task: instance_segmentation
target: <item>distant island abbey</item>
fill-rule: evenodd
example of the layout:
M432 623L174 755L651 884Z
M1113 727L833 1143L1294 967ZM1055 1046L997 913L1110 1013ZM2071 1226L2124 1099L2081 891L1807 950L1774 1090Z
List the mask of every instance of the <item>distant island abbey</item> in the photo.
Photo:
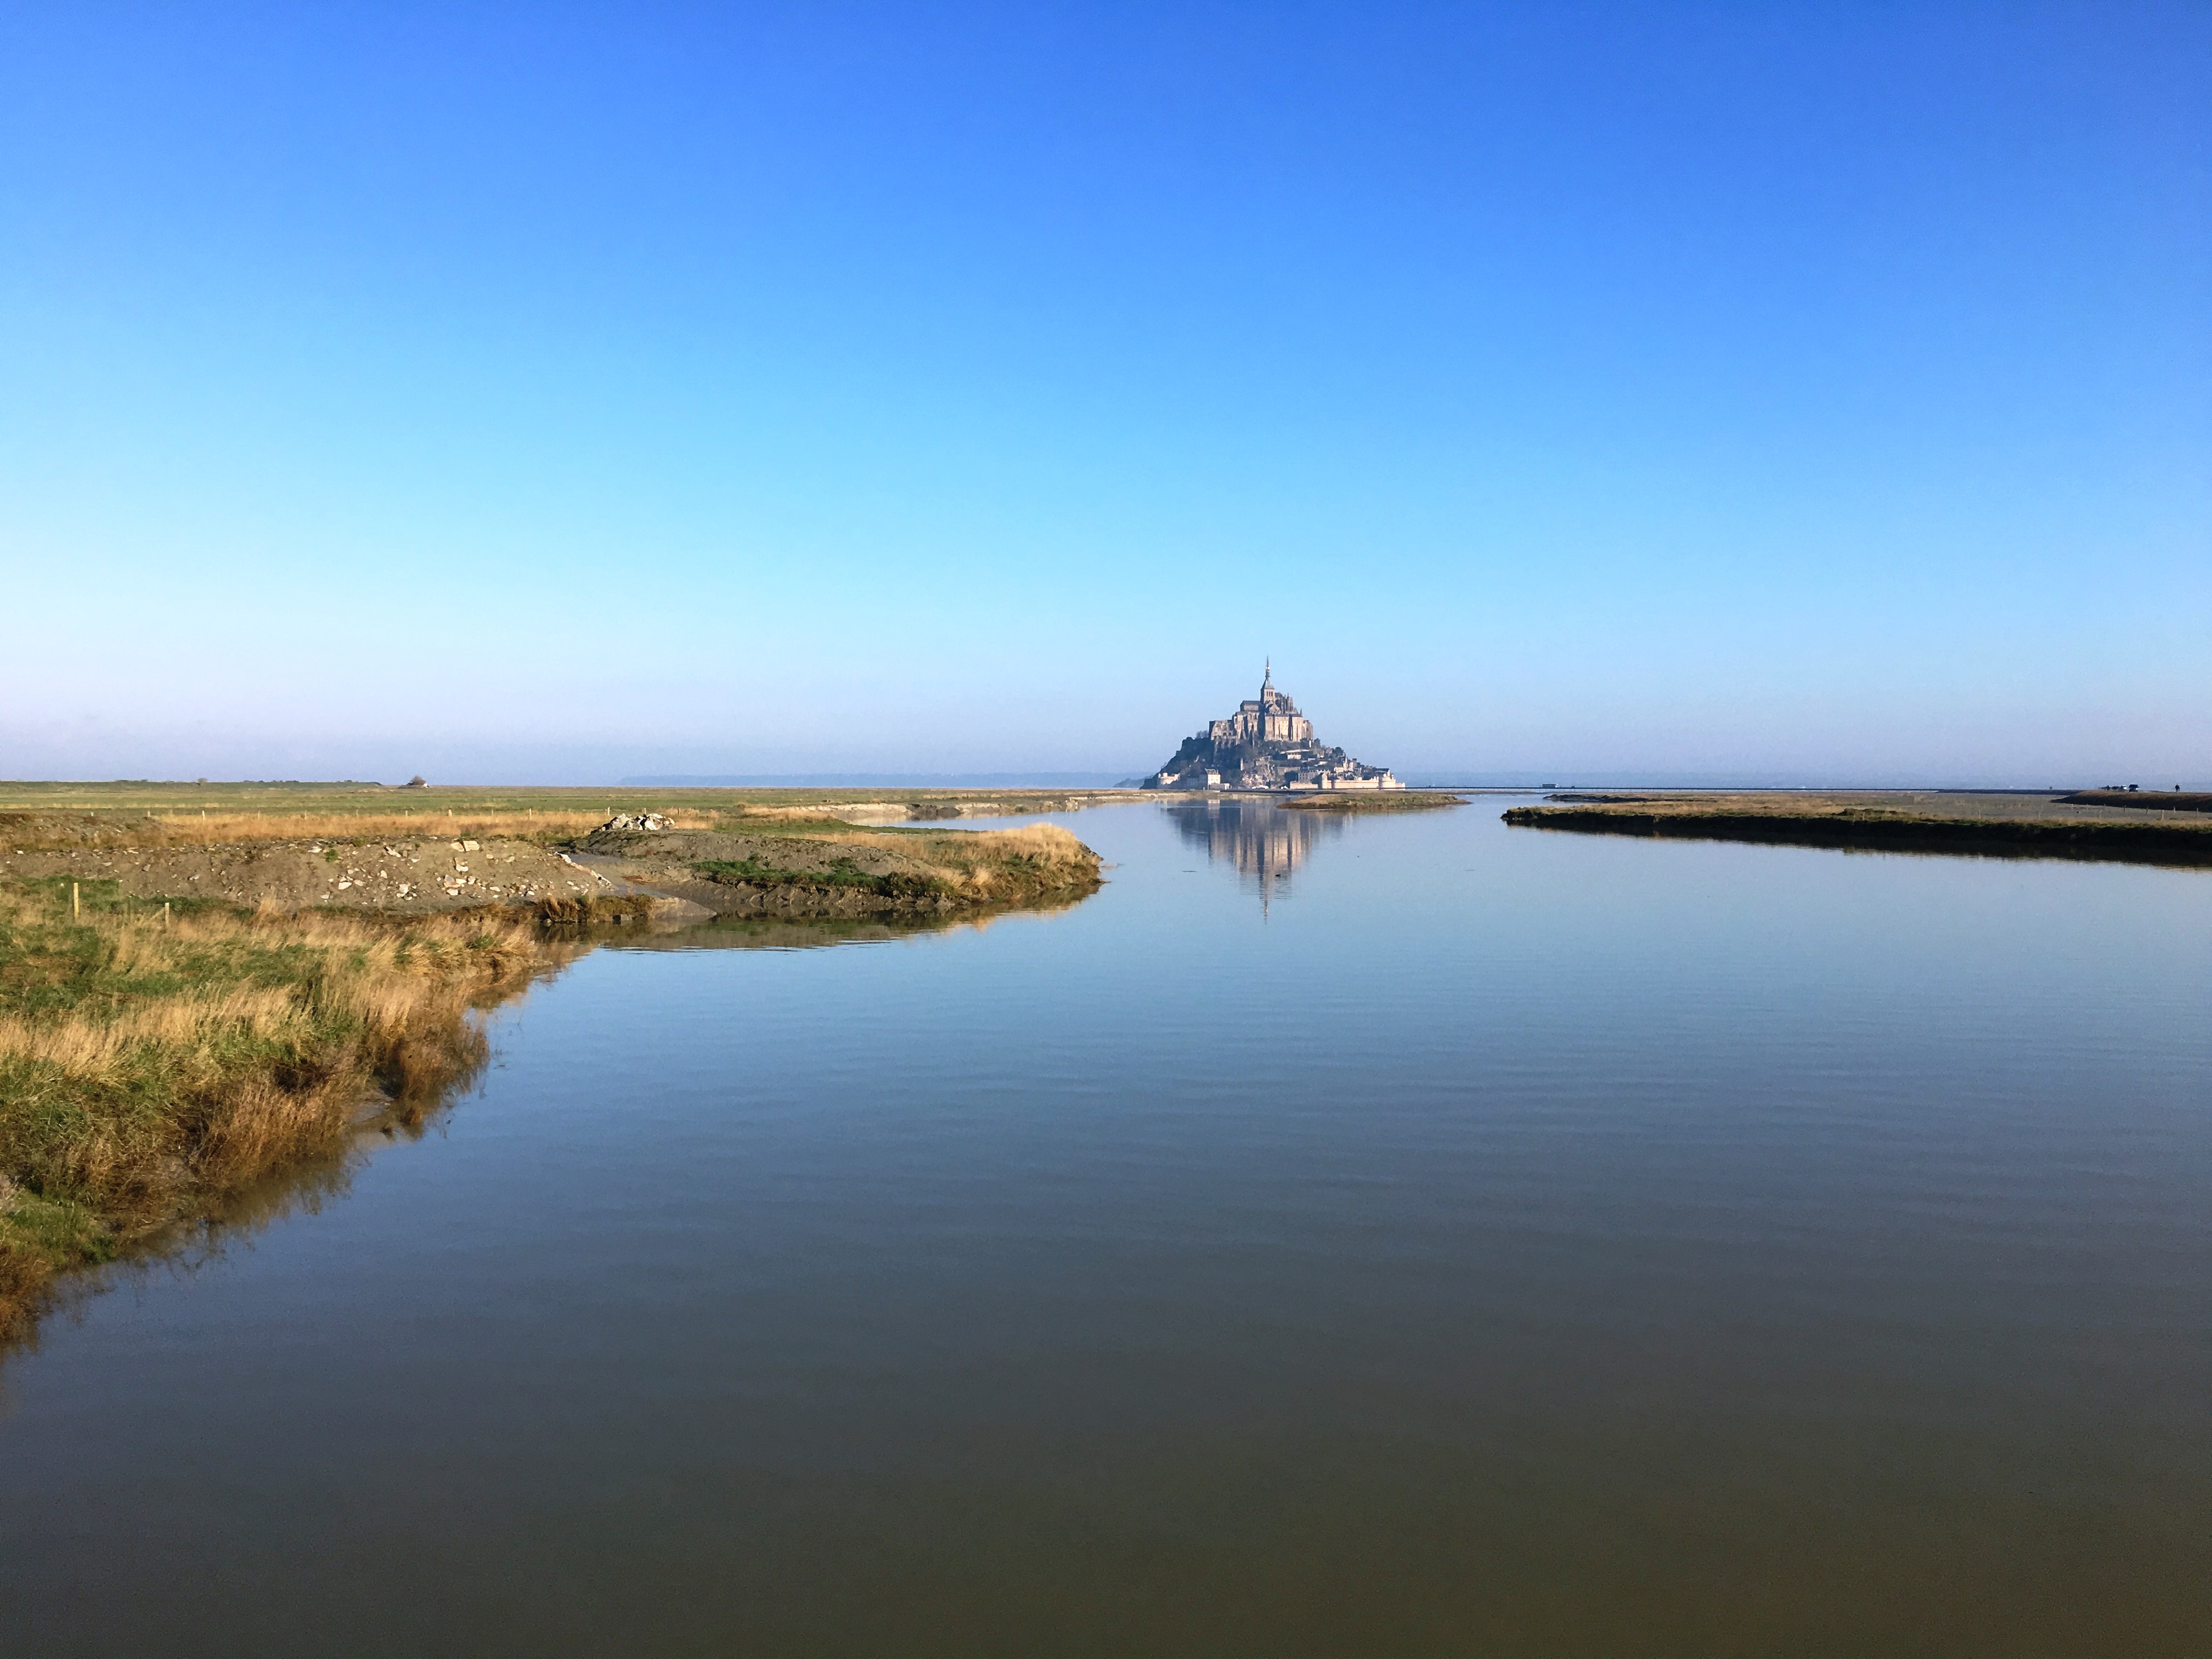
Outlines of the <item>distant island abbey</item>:
M1312 726L1286 695L1273 686L1270 660L1257 698L1243 702L1236 713L1188 738L1172 758L1141 787L1148 789L1287 792L1393 789L1404 787L1387 769L1368 766L1347 757L1342 749L1324 747L1315 740Z

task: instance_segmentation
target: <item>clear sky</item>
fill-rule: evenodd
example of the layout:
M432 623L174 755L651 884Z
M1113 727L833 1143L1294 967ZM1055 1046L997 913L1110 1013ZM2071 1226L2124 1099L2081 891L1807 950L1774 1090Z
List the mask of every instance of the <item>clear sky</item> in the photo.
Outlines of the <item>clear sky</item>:
M2173 783L2212 779L2212 5L1994 4L748 6L192 5L0 4L0 774L586 781L642 773L1135 771L1255 689L1264 653L1329 740L1409 773Z

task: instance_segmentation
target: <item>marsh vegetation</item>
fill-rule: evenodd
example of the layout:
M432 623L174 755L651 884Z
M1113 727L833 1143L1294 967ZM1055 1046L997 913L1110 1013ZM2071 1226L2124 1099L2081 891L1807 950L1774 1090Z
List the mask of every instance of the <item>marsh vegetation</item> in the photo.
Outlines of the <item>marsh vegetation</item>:
M439 916L397 922L362 917L249 911L185 899L155 906L132 900L113 882L52 879L0 889L0 1337L24 1330L58 1272L125 1256L210 1213L276 1170L333 1153L369 1108L419 1113L483 1058L484 1042L466 1012L562 961L568 951L529 915Z
M2005 857L2048 857L2186 865L2212 864L2212 823L2201 815L2159 812L2157 797L2136 795L2124 808L2109 800L1991 792L1746 792L1704 794L1591 795L1554 798L1571 804L1514 807L1502 815L1508 825L1586 833Z
M123 787L50 787L36 809L0 814L8 873L0 878L0 1335L25 1331L58 1273L153 1249L279 1172L327 1160L369 1113L417 1116L484 1055L470 1007L507 994L589 945L580 923L643 921L685 893L707 898L694 914L767 908L790 916L874 912L973 913L1076 900L1098 885L1097 858L1066 830L1043 823L994 830L855 827L819 799L653 804L665 830L605 831L609 806L498 797L396 809L392 798L423 791L303 789L260 800L240 790L194 806ZM62 804L64 791L106 795L98 811Z

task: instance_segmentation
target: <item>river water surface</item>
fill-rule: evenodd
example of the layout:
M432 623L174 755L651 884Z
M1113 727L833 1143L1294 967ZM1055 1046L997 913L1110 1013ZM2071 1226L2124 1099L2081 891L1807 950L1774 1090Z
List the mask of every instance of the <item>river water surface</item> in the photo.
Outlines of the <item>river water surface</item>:
M1454 811L1340 821L1285 813L1106 808L1062 820L1113 861L1107 888L1072 910L898 939L781 949L720 929L598 950L492 1019L495 1067L423 1138L368 1157L343 1191L231 1244L210 1262L125 1277L0 1370L0 1650L12 1655L1059 1655L2002 1656L2212 1652L2212 872L1601 838L1504 828L1491 800Z

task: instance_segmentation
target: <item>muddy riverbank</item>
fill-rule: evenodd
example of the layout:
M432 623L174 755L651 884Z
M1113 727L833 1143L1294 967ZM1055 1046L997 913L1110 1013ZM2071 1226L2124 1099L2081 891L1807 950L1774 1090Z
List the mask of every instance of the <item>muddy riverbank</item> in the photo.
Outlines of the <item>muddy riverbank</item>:
M1705 795L1665 793L1555 796L1550 805L1509 808L1503 820L1516 827L1620 836L1745 842L1850 849L2102 860L2212 866L2212 821L2189 811L2167 811L2155 796L2112 799L2007 792L1747 792Z

